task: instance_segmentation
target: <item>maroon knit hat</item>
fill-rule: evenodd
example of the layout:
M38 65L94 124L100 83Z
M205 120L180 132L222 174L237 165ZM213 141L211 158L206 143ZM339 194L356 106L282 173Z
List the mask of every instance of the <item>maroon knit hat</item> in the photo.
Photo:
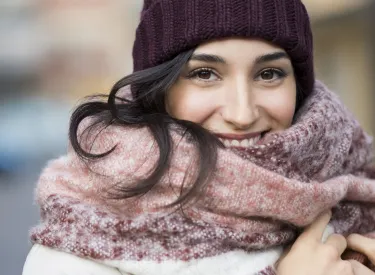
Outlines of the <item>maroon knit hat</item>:
M287 52L292 61L298 83L305 94L309 94L312 90L314 82L313 53L312 35L309 17L305 7L300 0L145 0L140 23L137 29L136 38L133 49L134 71L146 69L163 63L173 58L180 53L190 49L210 40L229 37L245 37L260 38L279 46Z

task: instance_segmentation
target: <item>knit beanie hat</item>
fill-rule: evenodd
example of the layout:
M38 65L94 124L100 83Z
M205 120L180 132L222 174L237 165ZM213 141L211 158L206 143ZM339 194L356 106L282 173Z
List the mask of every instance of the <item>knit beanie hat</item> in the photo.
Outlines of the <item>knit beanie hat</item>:
M297 81L303 93L307 95L312 91L314 82L313 53L312 35L309 17L305 7L301 0L145 0L141 16L141 20L136 32L136 38L133 49L134 71L143 70L163 63L174 58L178 54L193 48L207 41L221 38L238 37L260 38L272 43L284 49L291 59L294 68Z

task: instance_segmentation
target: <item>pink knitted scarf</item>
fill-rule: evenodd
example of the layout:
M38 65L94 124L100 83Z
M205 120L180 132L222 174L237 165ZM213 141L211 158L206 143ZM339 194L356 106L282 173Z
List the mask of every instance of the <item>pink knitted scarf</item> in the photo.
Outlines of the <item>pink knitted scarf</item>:
M196 149L189 141L173 131L174 151L168 172L161 181L148 193L140 197L123 200L113 200L106 198L107 191L119 183L125 186L143 178L150 172L158 157L158 149L148 129L111 126L100 132L87 132L82 141L84 147L94 153L103 153L117 144L116 150L106 157L95 161L84 161L70 148L68 154L50 162L41 175L36 194L42 215L42 223L31 230L31 237L33 242L94 260L150 260L159 262L167 260L179 260L186 261L210 257L238 249L249 252L289 244L294 241L300 229L309 224L323 211L334 208L332 224L337 233L348 234L353 232L367 234L375 230L375 170L368 166L372 160L371 139L333 93L317 81L314 91L296 116L294 125L283 132L269 135L262 145L256 145L246 150L218 149L218 163L212 179L198 201L181 209L163 207L176 199L192 177L196 154ZM272 274L272 269L268 268L261 274Z

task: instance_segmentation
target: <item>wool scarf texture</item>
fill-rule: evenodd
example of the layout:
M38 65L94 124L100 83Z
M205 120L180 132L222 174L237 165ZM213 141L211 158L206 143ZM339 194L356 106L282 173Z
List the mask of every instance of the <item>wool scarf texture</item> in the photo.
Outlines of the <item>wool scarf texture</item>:
M197 200L182 207L164 207L176 200L181 192L189 188L198 154L196 148L187 137L181 136L178 131L171 130L173 142L173 154L166 174L150 191L142 196L119 200L110 199L107 195L116 186L129 186L140 181L149 175L159 157L158 147L148 128L138 127L109 126L103 130L84 131L89 123L84 122L80 128L80 139L83 147L93 153L104 153L116 145L114 151L105 157L95 160L86 160L79 157L70 146L67 154L48 163L39 180L36 191L36 198L41 210L41 223L31 230L32 242L96 261L189 261L207 258L238 250L249 253L292 244L303 228L313 222L322 212L333 209L333 216L330 223L336 233L344 234L357 233L370 236L375 229L375 170L372 166L372 138L366 134L359 124L334 93L317 80L313 91L296 115L293 125L284 131L267 135L262 142L245 149L219 148L216 167L211 178ZM255 272L259 274L276 274L271 263L266 269ZM367 261L363 255L352 253L350 257Z

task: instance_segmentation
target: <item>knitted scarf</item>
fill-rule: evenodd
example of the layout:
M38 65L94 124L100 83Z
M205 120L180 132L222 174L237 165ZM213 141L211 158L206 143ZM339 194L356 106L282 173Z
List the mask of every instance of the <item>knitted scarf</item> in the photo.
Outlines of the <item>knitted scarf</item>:
M187 263L196 266L205 261L211 263L210 271L203 274L214 274L215 266L210 260L235 253L252 256L246 259L249 264L267 251L293 243L302 228L310 224L323 211L334 208L331 224L335 232L346 235L350 233L369 234L375 230L375 172L370 166L372 159L372 140L334 94L317 81L314 90L297 114L293 125L285 131L268 135L261 143L245 149L219 148L216 168L211 179L202 191L198 200L183 207L167 208L163 206L175 201L181 193L189 187L197 159L197 150L187 137L182 137L177 131L171 130L173 142L173 152L167 174L144 196L120 200L109 199L107 195L114 186L128 186L137 182L149 175L158 159L159 151L155 141L147 128L136 128L111 126L99 131L82 131L81 142L83 147L93 153L104 153L116 145L114 152L105 157L92 161L81 159L70 147L68 154L50 162L41 175L36 192L37 201L41 207L42 222L31 231L31 238L33 242L82 257L116 266L128 266L132 274L170 274L162 263ZM280 253L270 261L252 269L248 267L247 272L227 269L224 274L276 274L272 267ZM140 272L131 270L131 266L139 267L141 263L155 263L153 272ZM174 270L174 274L199 274L190 269L189 273ZM221 262L231 262L230 258L226 258ZM83 130L88 123L82 123Z

